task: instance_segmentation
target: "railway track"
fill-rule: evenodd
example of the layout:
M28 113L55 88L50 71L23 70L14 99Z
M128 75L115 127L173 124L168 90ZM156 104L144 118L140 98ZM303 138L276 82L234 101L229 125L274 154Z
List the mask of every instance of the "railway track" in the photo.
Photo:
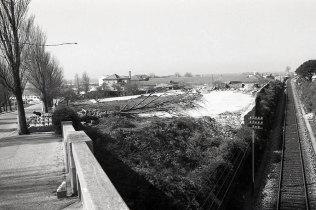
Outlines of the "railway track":
M293 92L290 81L288 81L287 86L287 95L285 113L284 128L283 137L282 154L279 185L278 198L277 209L283 210L284 209L310 209L307 188L303 155L302 153L301 142L295 105Z

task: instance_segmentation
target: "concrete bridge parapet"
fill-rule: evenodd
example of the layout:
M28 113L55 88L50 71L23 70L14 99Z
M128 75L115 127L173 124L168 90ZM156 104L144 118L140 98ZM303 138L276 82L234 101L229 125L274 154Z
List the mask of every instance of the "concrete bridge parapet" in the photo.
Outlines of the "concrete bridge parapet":
M73 194L77 194L81 200L84 209L103 209L108 210L129 209L125 203L96 159L93 154L93 147L92 140L88 137L84 131L75 131L72 125L72 123L67 121L62 123L63 137L65 148L66 171L70 179L72 192Z

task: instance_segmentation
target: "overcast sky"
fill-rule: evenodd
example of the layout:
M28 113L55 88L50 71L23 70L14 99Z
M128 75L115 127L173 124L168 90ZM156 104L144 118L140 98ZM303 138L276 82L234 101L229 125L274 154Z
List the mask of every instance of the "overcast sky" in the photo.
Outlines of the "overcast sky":
M127 75L130 69L133 74L152 73L163 75L190 72L196 74L229 73L251 71L284 71L287 65L295 69L304 61L315 58L316 52L316 1L294 0L182 0L32 0L30 6L29 13L35 15L35 21L48 36L47 44L52 44L64 42L78 42L79 45L48 48L60 62L63 67L66 78L73 78L76 72L80 75L86 70L91 78L116 73L122 75Z

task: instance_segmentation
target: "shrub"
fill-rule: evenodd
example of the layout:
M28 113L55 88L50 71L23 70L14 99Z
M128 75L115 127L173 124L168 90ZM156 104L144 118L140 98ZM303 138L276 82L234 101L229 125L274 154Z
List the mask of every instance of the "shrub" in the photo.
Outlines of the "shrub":
M313 74L316 73L316 60L309 60L305 62L298 67L295 72L301 77L309 81L313 80L312 79Z
M77 130L81 129L81 124L80 119L78 115L72 108L64 106L59 106L54 112L52 116L52 122L55 127L55 131L57 134L61 134L61 122L64 121L72 121L73 123L74 128Z
M80 121L83 122L83 121L87 123L91 123L89 122L94 121L98 123L99 122L99 118L95 116L87 115L80 117Z
M316 115L316 83L314 82L310 82L303 79L300 79L296 82L300 85L298 85L299 93L301 99L307 112L314 112Z

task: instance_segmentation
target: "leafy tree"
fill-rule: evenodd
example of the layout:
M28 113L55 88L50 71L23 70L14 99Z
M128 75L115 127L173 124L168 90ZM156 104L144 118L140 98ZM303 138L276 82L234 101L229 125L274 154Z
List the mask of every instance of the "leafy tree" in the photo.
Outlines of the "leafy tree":
M298 67L295 72L301 77L309 81L311 81L313 74L316 73L316 60L309 60L305 62Z

